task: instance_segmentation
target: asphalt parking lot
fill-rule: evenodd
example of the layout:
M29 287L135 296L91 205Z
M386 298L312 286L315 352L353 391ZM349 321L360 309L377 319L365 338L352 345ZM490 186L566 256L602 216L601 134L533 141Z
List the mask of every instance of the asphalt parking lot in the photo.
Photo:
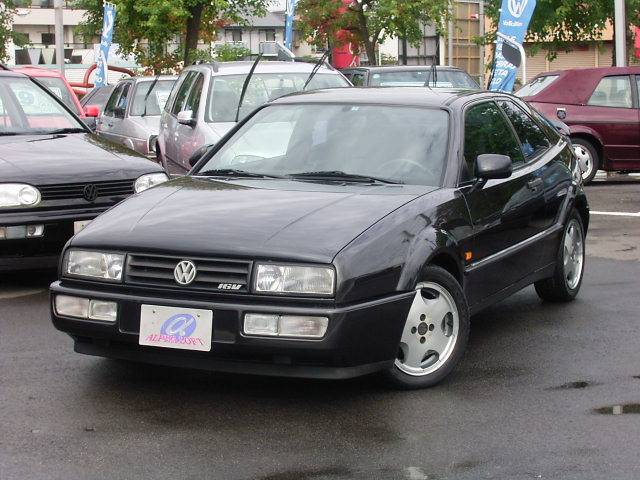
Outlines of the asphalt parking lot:
M618 177L587 187L592 212L585 280L577 301L567 305L541 304L532 287L474 317L469 349L459 369L442 384L429 390L409 392L389 390L370 377L344 382L328 382L221 375L151 366L134 366L72 353L72 340L54 329L49 320L47 287L55 272L3 276L0 284L0 479L73 479L188 478L285 480L542 478L639 479L638 435L640 424L640 178Z

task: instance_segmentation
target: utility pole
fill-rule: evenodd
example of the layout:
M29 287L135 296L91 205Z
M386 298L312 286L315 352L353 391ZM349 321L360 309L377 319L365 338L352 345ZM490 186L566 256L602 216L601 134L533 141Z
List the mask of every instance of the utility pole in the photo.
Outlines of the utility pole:
M63 10L64 0L54 0L55 26L55 35L56 57L56 62L62 75L64 75L64 35Z
M614 10L615 18L614 22L615 38L615 63L617 67L625 67L627 59L626 44L626 32L627 28L625 14L625 0L614 0Z

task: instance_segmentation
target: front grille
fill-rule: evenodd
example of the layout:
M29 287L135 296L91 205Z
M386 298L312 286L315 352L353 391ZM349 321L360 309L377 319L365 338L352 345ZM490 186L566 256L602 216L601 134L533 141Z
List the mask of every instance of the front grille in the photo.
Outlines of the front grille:
M66 184L43 185L37 187L41 193L42 200L48 200L71 199L84 198L84 193L86 185L94 185L97 189L97 197L105 197L130 195L134 193L134 180L120 180L118 181L96 182L70 183Z
M154 255L128 254L125 273L125 282L129 284L167 287L171 288L193 290L202 290L233 293L247 293L252 262L241 260L181 257ZM174 276L174 269L181 260L190 260L195 264L197 271L194 281L187 285L179 285Z

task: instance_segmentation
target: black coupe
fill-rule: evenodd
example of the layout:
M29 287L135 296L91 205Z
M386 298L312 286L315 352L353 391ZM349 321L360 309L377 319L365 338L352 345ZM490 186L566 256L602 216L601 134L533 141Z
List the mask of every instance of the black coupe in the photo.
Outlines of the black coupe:
M126 149L105 141L92 134L82 122L55 96L33 79L18 73L0 70L0 271L35 268L54 267L65 243L90 220L128 196L168 179L160 166Z
M188 176L169 181L121 203L76 235L65 249L60 280L51 285L53 323L74 338L76 352L169 365L258 374L342 378L382 371L394 384L411 389L433 385L449 374L460 359L467 343L470 315L532 283L543 300L571 301L580 290L585 260L584 241L590 215L573 149L539 114L514 97L483 92L430 91L424 88L327 90L285 97L258 109L201 158Z

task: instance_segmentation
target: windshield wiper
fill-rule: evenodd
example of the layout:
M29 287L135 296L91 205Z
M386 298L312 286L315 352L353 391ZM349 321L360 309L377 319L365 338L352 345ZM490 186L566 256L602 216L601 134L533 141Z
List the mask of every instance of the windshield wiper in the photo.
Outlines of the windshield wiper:
M194 176L219 176L238 177L261 178L285 178L281 176L265 174L235 169L228 168L226 169L216 169L208 170L201 172L195 173Z
M326 171L304 172L288 175L293 178L325 179L340 179L357 182L394 184L399 184L404 182L400 182L378 177L348 173L336 170L334 171Z
M87 130L86 130L82 128L62 128L58 129L45 131L41 132L44 134L62 134L81 133L87 133Z

